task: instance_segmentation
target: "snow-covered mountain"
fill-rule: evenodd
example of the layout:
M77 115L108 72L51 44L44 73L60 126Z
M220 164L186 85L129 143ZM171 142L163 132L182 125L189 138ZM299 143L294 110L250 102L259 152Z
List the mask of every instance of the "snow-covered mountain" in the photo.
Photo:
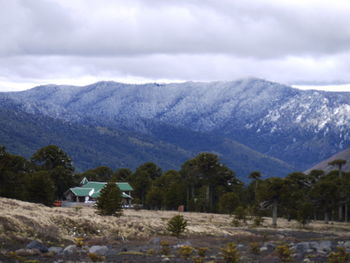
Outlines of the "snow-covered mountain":
M72 122L85 123L99 125L145 133L149 135L168 137L162 133L164 126L185 129L233 139L258 151L281 159L293 165L302 170L335 153L350 146L350 93L335 93L319 91L307 91L299 90L283 85L263 80L250 78L231 82L217 82L203 83L191 82L171 84L155 84L134 85L111 82L101 82L91 85L82 87L49 85L37 87L28 91L0 94L16 101L22 105L22 109L29 113L38 113Z

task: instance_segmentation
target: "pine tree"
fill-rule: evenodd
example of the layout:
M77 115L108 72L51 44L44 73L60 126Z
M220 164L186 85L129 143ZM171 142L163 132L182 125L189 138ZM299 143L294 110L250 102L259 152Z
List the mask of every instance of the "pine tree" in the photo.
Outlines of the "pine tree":
M109 181L104 187L101 191L96 203L96 209L98 210L97 213L101 215L111 215L119 217L122 213L122 193L115 181Z

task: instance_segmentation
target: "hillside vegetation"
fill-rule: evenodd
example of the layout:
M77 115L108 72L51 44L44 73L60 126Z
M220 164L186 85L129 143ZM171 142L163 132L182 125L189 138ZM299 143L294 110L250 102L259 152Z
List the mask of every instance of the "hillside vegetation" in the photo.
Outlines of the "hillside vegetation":
M90 169L100 166L107 166L113 169L124 167L134 169L142 163L151 161L156 163L163 169L179 169L184 161L203 151L209 151L218 153L226 164L236 171L237 175L242 178L254 170L258 170L269 176L278 176L285 175L295 169L286 163L270 156L262 154L232 140L224 139L220 137L211 137L203 133L193 132L183 129L166 127L162 126L157 129L153 126L153 132L157 136L151 137L147 135L123 130L91 125L85 125L77 123L73 123L43 115L39 113L27 113L11 101L4 101L0 100L0 145L4 145L11 152L28 158L39 148L52 144L57 145L66 151L71 156L78 171Z
M235 81L202 83L192 82L165 84L152 83L140 85L136 85L112 82L100 82L86 86L45 85L21 92L0 93L0 98L10 98L18 103L25 112L43 115L73 123L86 124L145 134L155 138L162 136L162 141L169 142L174 138L167 130L181 128L189 133L194 132L206 133L209 139L219 137L236 141L259 152L282 160L300 170L304 170L323 159L350 146L350 133L348 128L350 124L350 93L346 92L335 93L309 90L298 90L281 84L254 78L248 78ZM204 141L201 141L202 151L217 151ZM184 136L183 142L190 143L189 137ZM222 154L228 159L232 156Z

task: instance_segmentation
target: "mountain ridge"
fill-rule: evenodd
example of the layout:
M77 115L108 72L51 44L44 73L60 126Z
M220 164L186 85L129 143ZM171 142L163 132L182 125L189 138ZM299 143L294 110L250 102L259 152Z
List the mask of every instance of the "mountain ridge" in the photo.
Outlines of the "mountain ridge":
M282 160L294 166L299 170L304 170L330 155L350 146L350 132L348 128L350 123L350 93L300 90L276 83L253 78L227 82L191 82L167 84L127 84L112 82L100 82L82 87L52 85L39 87L28 91L2 94L18 102L26 112L41 114L71 122L126 130L146 134L150 136L161 135L162 131L155 134L152 127L165 125L175 128L186 129L193 132L202 132L236 141L262 153Z

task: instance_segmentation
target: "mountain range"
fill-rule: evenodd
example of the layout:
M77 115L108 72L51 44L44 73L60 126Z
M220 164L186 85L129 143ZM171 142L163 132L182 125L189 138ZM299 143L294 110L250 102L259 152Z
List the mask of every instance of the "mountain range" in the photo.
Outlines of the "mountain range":
M313 170L322 170L326 172L326 173L331 171L333 170L337 170L338 168L339 167L330 165L331 162L335 160L343 160L346 162L345 163L342 167L342 171L346 172L350 172L350 148L335 154L327 159L322 161L314 166L307 170L306 173L308 173Z
M135 137L142 141L147 141L155 147L162 145L170 148L159 149L158 158L151 153L147 155L148 160L140 158L128 163L117 163L113 166L128 165L132 168L141 160L157 162L166 169L171 168L178 168L182 161L202 151L210 151L219 154L223 161L237 172L240 176L247 175L248 171L259 170L270 176L283 176L294 170L305 170L324 159L350 146L350 92L329 92L310 90L300 90L284 85L259 79L251 78L228 82L190 82L171 84L159 84L155 83L139 85L126 84L114 82L101 82L81 87L73 86L47 85L20 92L0 92L1 111L10 116L4 125L12 120L11 114L20 115L35 122L35 118L46 118L46 128L53 132L49 136L47 131L42 131L49 137L58 136L55 121L61 125L91 131L90 140L98 144L98 136L93 135L93 131L102 136L113 134ZM84 154L80 153L75 156L76 162L81 169L89 167L88 162L83 165L80 160ZM2 129L3 134L7 134L7 144L13 136L5 125ZM22 146L9 147L19 153L24 151ZM174 158L168 162L170 153L162 154L172 149ZM0 144L6 144L2 134ZM125 138L119 137L122 142L126 142ZM67 130L68 135L75 131ZM27 147L27 153L32 147ZM98 156L104 155L99 151ZM116 141L115 148L119 148ZM129 150L135 146L131 144ZM134 150L139 153L140 148Z

